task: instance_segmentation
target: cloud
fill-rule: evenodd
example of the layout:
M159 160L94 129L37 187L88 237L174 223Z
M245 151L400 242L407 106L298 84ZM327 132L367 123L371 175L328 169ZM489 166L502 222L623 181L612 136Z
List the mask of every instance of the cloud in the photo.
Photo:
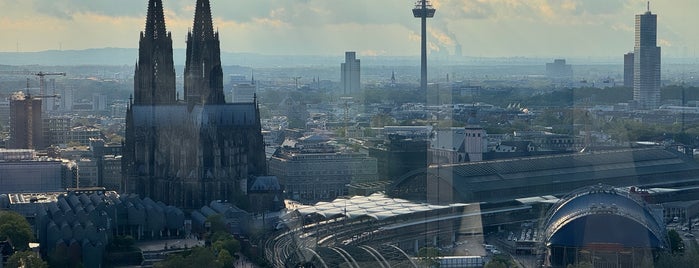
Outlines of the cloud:
M134 17L146 13L147 2L143 1L125 0L118 1L98 0L89 1L81 0L54 0L50 1L34 0L22 0L32 4L38 13L54 17L59 19L72 20L76 14L85 13L93 13L102 15L119 17L123 16Z
M408 34L408 40L412 41L419 42L421 41L421 37L420 34L417 33L412 31L409 31Z
M377 56L382 56L387 55L387 51L385 50L379 50L367 49L359 52L360 55L364 56L368 56L372 57Z
M634 15L645 11L645 0L431 0L437 10L436 17L429 20L429 40L433 49L450 50L458 43L472 55L536 55L549 53L564 56L569 54L586 55L622 53L633 45ZM385 53L389 55L415 55L419 53L419 20L412 17L413 1L397 0L265 0L245 1L211 0L212 10L215 26L221 33L222 49L229 51L302 54L340 54L344 50L366 51L368 55ZM0 44L0 50L14 51L18 41L24 50L55 49L61 42L64 49L113 46L120 47L138 47L138 32L144 29L147 4L146 0L0 0L0 30L6 42ZM677 0L670 2L654 2L653 13L659 13L658 37L674 47L688 46L692 49L698 49L699 40L693 28L698 22L692 11L699 9L699 0ZM163 0L168 30L173 33L173 45L178 48L184 47L184 38L193 21L195 0Z
M620 31L629 33L633 33L635 30L633 25L629 23L619 23L612 25L611 28L616 31Z
M660 38L662 39L658 39L658 45L661 47L672 47L672 42L668 40L664 39Z
M454 46L456 43L452 37L447 34L440 29L434 28L430 28L428 32L431 35L430 40L436 41L434 42L443 46Z

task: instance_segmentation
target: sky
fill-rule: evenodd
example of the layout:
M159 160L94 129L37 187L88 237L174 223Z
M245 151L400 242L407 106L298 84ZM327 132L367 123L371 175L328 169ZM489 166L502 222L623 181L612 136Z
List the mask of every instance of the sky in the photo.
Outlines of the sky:
M437 11L435 17L428 21L428 40L431 53L437 52L454 54L456 46L461 46L463 56L488 57L616 57L633 49L634 27L634 16L646 11L646 0L431 0ZM412 17L413 0L263 0L247 1L211 0L213 22L220 33L221 49L227 52L256 53L271 55L342 55L346 51L357 51L358 56L419 56L420 20ZM145 26L147 0L0 0L0 51L7 52L21 51L68 50L111 47L126 48L138 48L138 36ZM650 2L651 11L658 14L658 38L664 57L695 57L699 48L699 16L694 15L699 8L698 0L664 0ZM193 23L195 0L164 0L167 30L172 32L174 48L184 48L186 33Z

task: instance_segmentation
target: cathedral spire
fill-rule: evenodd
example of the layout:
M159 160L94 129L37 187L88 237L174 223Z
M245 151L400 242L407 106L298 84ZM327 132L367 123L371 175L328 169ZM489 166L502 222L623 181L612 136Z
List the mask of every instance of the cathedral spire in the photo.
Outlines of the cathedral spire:
M220 104L225 103L225 98L223 92L223 74L220 57L220 43L218 33L214 31L213 27L210 3L208 0L197 0L193 27L187 36L187 40L186 59L184 77L184 97L187 102L193 101L200 104Z
M141 32L139 43L139 57L135 66L134 83L134 104L139 105L151 105L170 104L175 102L175 75L173 59L172 39L170 33L166 31L162 0L149 0L145 31Z
M213 38L214 34L212 18L210 4L210 0L197 0L194 21L194 26L192 30L192 36L195 38L202 38L199 40L205 40Z
M166 37L166 29L163 8L161 0L150 0L148 6L148 12L146 20L145 36L151 39L157 39Z

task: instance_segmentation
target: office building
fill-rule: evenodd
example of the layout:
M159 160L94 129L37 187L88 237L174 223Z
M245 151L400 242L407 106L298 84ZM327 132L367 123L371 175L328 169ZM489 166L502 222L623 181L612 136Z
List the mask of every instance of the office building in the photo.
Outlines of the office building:
M356 58L356 52L345 52L345 63L341 63L341 81L343 88L343 94L347 95L359 92L361 79L360 78L360 60Z
M44 137L48 145L54 145L65 144L71 140L71 125L72 117L68 116L52 116L47 118L43 118L43 127Z
M627 87L632 88L634 85L634 55L633 51L628 53L624 54L624 71L623 75L624 83L624 87Z
M651 13L649 9L646 13L635 16L635 31L634 64L634 72L633 99L640 109L657 109L660 104L661 54L661 49L657 45L657 15Z
M17 92L11 97L10 106L10 141L7 148L18 149L30 149L41 148L44 144L42 124L42 100L26 96L21 92Z
M309 143L302 141L298 143L287 140L284 146L276 152L269 162L269 171L270 175L276 176L284 186L287 197L303 203L313 203L319 201L329 201L339 196L348 195L347 184L359 182L371 182L377 180L377 163L376 159L360 153L340 151L326 143ZM308 140L316 140L315 136L301 138Z
M375 158L377 162L377 167L379 179L384 180L395 180L407 173L414 170L427 167L429 142L427 138L423 139L417 139L395 134L397 135L389 135L382 145L368 148L369 156Z
M233 84L231 94L231 99L232 103L251 103L255 101L254 99L256 94L257 87L253 79L253 81L249 83L237 83Z
M71 88L67 88L63 90L63 92L62 96L59 101L60 105L59 105L61 110L65 112L69 112L73 110L73 104L74 106L73 99L73 89Z
M2 126L9 126L10 120L10 101L8 100L0 100L0 124L2 124Z
M66 188L70 182L74 179L69 171L71 167L70 163L59 160L44 158L37 158L34 150L24 149L0 149L0 193L46 192L59 191Z
M546 63L546 74L548 78L553 79L560 79L565 80L565 79L569 80L573 78L573 70L571 65L566 63L566 59L555 59L553 63Z
M99 175L98 163L92 159L88 158L82 158L77 161L78 175L78 187L95 187L99 185L98 181L99 181L98 175Z

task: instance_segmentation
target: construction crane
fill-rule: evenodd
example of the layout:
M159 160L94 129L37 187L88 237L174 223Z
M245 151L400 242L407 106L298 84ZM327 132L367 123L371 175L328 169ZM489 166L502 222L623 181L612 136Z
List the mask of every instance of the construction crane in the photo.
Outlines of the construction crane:
M41 71L37 72L29 71L0 71L1 76L2 75L29 75L38 76L39 78L40 85L39 89L40 89L39 95L45 95L46 93L46 89L45 76L66 76L66 72L45 72Z
M297 76L296 77L292 77L292 78L295 82L295 89L299 89L299 80L303 77Z
M39 95L45 95L46 93L45 75L46 76L66 76L66 73L64 72L47 72L49 73L41 72L41 71L37 73L32 74L39 77L40 85L40 91Z
M31 96L37 98L59 98L61 97L55 94L51 95L47 95L46 91L46 87L45 76L66 76L66 72L45 72L41 71L37 72L29 71L0 71L0 74L5 75L31 75L39 77L39 92L38 96ZM42 110L45 111L47 110L48 104L47 102L42 102ZM29 88L29 79L27 79L27 92ZM29 92L26 93L29 94Z
M66 72L51 72L47 73L43 72L40 71L40 72L33 74L39 77L40 85L40 91L39 96L33 96L36 98L40 98L44 99L49 98L61 98L55 94L55 87L54 90L54 94L52 95L47 95L45 76L66 76ZM42 112L43 110L45 112L49 110L49 105L48 101L42 101ZM52 106L51 109L55 109L55 102L52 102Z

